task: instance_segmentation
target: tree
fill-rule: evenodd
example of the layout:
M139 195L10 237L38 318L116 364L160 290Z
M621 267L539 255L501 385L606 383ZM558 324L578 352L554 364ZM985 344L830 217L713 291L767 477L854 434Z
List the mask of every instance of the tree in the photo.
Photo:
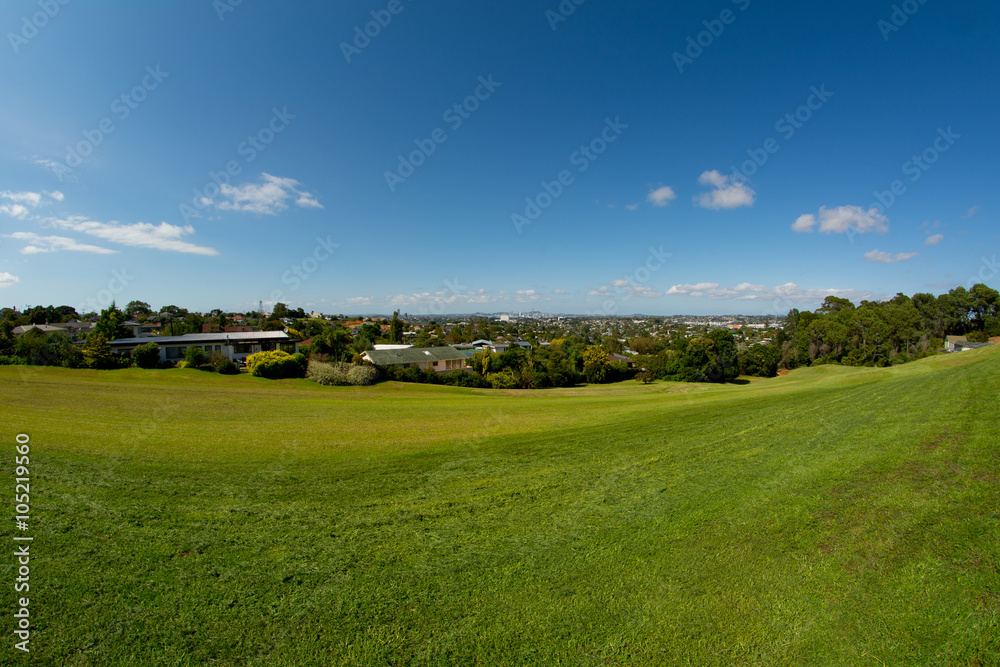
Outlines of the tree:
M128 303L124 311L128 319L133 320L139 316L147 316L153 313L149 304L142 301L134 300Z
M93 327L92 333L99 333L105 338L105 342L112 340L123 338L127 338L131 336L131 331L122 325L127 319L125 313L118 309L114 301L108 308L101 311L99 320Z
M148 369L156 368L160 360L160 349L158 344L154 342L150 342L137 346L131 353L133 364L139 368Z
M714 349L715 361L720 377L712 380L718 382L725 382L733 380L739 375L738 350L732 333L725 329L717 329L708 334L708 338L714 342Z
M608 360L608 351L597 345L593 345L584 350L583 356L584 361L583 370L585 378L588 383L601 383L605 381L609 367Z
M390 340L395 343L402 343L403 339L403 322L398 318L399 312L397 309L393 314L390 326Z
M86 365L91 368L98 369L108 369L114 367L114 361L109 343L106 337L101 333L95 330L88 335L86 345L83 350L83 355Z
M276 319L280 319L285 318L289 316L288 311L287 305L281 302L277 302L274 306L271 317Z

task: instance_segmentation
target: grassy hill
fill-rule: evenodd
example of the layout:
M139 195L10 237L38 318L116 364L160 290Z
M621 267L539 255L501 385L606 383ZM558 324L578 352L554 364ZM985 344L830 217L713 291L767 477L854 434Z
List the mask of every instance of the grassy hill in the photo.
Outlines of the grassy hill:
M363 665L1000 664L1000 347L881 369L817 367L743 385L625 384L523 393L387 383L373 388L331 388L303 381L269 381L184 370L99 372L0 367L0 406L10 462L15 432L29 433L32 447L32 664L69 665ZM15 594L5 585L8 609Z

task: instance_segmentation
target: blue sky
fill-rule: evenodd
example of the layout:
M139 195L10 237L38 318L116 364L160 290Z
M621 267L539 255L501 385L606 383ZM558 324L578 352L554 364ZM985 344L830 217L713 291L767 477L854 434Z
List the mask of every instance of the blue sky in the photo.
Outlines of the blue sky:
M598 0L481 3L392 0L329 3L216 0L132 3L10 0L0 5L0 81L0 304L99 306L136 299L197 309L245 310L277 301L329 313L439 313L529 311L600 314L775 313L818 306L827 294L875 299L983 282L999 287L996 168L1000 7L985 1L793 3L752 0L611 3Z

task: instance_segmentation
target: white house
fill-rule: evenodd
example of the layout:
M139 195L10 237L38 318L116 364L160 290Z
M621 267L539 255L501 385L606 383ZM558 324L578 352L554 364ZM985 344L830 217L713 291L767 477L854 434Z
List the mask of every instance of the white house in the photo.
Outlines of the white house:
M284 331L256 331L252 332L230 332L189 334L178 336L137 337L115 340L108 342L115 354L128 354L139 345L152 342L157 343L160 347L160 361L178 361L184 359L187 350L192 347L202 348L206 353L220 352L233 361L243 360L248 356L257 352L276 350L294 353L299 351L298 346L299 341L291 339Z

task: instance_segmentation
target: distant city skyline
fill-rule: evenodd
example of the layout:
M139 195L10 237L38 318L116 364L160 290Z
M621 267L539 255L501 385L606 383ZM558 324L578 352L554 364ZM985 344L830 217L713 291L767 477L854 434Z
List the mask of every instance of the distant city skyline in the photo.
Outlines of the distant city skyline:
M1000 6L980 0L957 4L848 2L814 6L744 0L668 3L514 2L496 6L380 0L367 3L46 3L12 0L0 6L5 97L0 114L0 305L123 306L131 300L243 312L278 302L327 313L418 314L522 311L583 315L772 314L817 308L826 296L878 300L981 283L1000 287L995 151L1000 133L994 117Z

